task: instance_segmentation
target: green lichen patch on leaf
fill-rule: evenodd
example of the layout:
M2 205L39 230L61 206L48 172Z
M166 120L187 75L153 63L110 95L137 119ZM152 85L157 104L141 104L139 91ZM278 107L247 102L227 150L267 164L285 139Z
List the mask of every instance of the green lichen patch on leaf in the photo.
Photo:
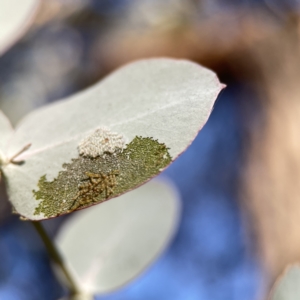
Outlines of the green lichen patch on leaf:
M156 175L172 161L171 157L166 146L151 138L135 137L127 146L125 149L118 149L113 153L105 153L101 156L93 157L80 156L68 164L63 164L63 169L53 181L47 181L46 175L42 176L38 183L39 191L32 190L36 200L41 200L35 211L35 216L43 213L46 218L62 215L93 204L102 202L125 192L141 184L150 178Z

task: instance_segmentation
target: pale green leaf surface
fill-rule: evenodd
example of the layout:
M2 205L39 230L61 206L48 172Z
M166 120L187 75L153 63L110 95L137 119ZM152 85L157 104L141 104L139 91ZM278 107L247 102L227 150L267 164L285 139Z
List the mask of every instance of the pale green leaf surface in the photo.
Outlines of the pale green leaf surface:
M277 283L276 283L271 295L270 300L299 300L300 298L300 266L298 265L293 265L295 266L290 266L285 272L283 276L279 279Z
M194 63L184 60L162 59L151 59L138 61L121 68L99 83L86 90L61 101L34 111L30 114L18 125L14 136L9 145L9 155L13 155L30 142L32 147L17 158L25 163L21 165L11 164L3 168L6 177L9 197L18 213L29 219L47 219L43 214L33 215L39 202L34 197L32 191L37 189L37 184L42 175L46 175L48 181L57 177L64 163L70 163L72 158L78 157L78 143L99 128L104 127L123 136L128 144L135 136L150 137L166 145L173 160L185 150L206 122L212 109L214 102L223 86L213 72Z
M4 52L22 35L29 25L37 9L40 0L1 0L0 3L0 55Z
M6 147L9 140L11 138L14 131L8 119L3 113L4 112L0 111L0 160L4 158L5 157Z
M177 227L180 209L178 195L172 186L165 181L152 180L146 184L117 198L113 199L93 208L83 210L75 213L63 225L56 241L58 247L63 256L68 267L72 270L79 285L84 291L92 293L105 293L117 289L140 274L168 245Z

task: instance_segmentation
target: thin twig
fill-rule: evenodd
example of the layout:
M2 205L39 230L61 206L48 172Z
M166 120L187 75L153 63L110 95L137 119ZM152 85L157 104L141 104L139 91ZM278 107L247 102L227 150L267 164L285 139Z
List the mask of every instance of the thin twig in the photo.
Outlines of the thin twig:
M41 238L50 256L54 262L58 265L68 281L71 295L72 296L80 294L80 290L76 284L76 283L69 271L65 265L63 260L57 249L45 230L41 223L37 221L33 221L31 222L37 231Z

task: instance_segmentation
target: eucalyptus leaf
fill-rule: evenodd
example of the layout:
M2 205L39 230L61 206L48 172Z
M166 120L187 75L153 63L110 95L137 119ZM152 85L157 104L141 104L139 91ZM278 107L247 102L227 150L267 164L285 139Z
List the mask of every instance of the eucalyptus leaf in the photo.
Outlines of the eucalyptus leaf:
M300 266L298 265L292 265L294 266L289 266L285 271L283 275L278 281L275 285L273 290L271 294L270 300L299 300L300 298Z
M50 218L69 213L113 198L141 185L162 171L188 147L207 120L220 90L224 87L213 72L194 63L184 60L162 59L151 59L134 62L119 69L102 81L86 90L61 101L36 110L31 113L21 121L8 145L7 157L13 157L29 144L30 148L14 159L12 163L1 166L5 176L9 198L18 213L27 219L38 220Z
M120 287L140 274L165 248L169 243L177 227L179 216L179 203L177 193L172 186L165 181L152 180L147 184L92 209L83 210L75 213L63 225L56 241L58 247L63 256L65 263L74 274L76 280L83 291L91 293L105 293Z
M0 111L0 131L1 135L0 142L0 162L5 160L6 155L5 154L7 143L8 143L10 138L11 138L14 131L12 126L6 116Z
M81 295L77 295L61 298L57 300L93 300L95 299L93 295L85 294Z
M40 0L1 0L0 5L0 55L4 52L23 34L30 24L37 9Z

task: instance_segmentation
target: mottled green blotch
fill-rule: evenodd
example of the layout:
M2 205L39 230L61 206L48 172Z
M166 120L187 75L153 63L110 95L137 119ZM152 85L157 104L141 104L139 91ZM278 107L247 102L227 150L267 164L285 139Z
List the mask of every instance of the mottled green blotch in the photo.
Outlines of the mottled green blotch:
M151 138L135 137L124 150L118 149L113 153L106 153L95 158L79 156L70 163L63 165L63 169L53 181L47 181L46 175L42 176L38 183L39 191L33 190L33 194L37 200L41 201L35 211L35 216L43 213L45 217L53 217L70 212L74 210L107 200L123 193L141 184L150 178L156 175L172 161L171 157L166 146Z

